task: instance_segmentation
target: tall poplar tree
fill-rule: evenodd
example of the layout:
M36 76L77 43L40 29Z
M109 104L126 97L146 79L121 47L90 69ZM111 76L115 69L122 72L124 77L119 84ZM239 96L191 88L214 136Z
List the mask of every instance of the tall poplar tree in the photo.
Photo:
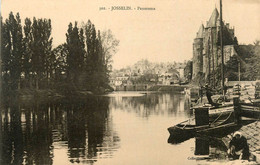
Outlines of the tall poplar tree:
M97 79L99 78L96 72L97 72L98 68L97 69L98 63L97 44L97 39L96 32L94 24L93 25L89 19L85 27L86 42L87 52L85 57L86 59L86 69L87 77L86 81L88 82L88 89L93 91L98 86Z
M86 58L86 70L88 74L89 89L90 88L93 92L93 90L97 92L102 92L109 87L109 74L112 68L112 64L111 66L112 60L112 56L116 53L118 44L119 44L119 41L115 39L110 30L106 31L104 31L101 35L100 30L96 31L94 23L93 25L90 20L89 20L85 26L86 44L87 49Z
M22 43L23 37L22 31L21 20L18 12L15 17L12 12L11 12L8 19L6 19L5 24L3 30L4 35L3 33L4 42L3 40L4 45L3 46L5 47L3 60L4 64L4 69L6 73L9 73L11 89L15 90L20 88L21 65L21 63L23 52L23 47Z
M2 33L3 24L2 19L1 12L0 15L0 104L2 100L1 101L2 97L2 88L3 90L2 85L2 54L3 50L2 45L3 47L2 42L3 38Z
M10 59L10 51L11 47L10 40L10 34L9 36L7 25L3 22L2 21L1 32L1 54L2 52L1 59L2 63L1 67L2 71L2 74L3 90L4 88L3 92L8 89L9 86L8 83L10 79L9 69Z
M32 40L33 40L31 49L32 53L32 71L35 77L36 90L37 89L39 89L39 80L45 78L49 79L48 78L48 58L51 54L52 45L51 28L51 20L49 19L39 19L33 18L32 31Z
M26 17L24 27L23 26L24 31L24 36L23 40L24 46L24 55L22 63L24 65L22 65L23 67L22 68L25 75L26 84L25 85L27 86L29 82L29 87L32 88L32 75L30 74L32 71L32 61L31 63L32 55L32 46L33 42L32 29L32 23L30 19Z
M82 71L84 64L84 57L85 53L84 46L84 41L83 30L78 28L77 26L77 22L75 22L74 28L71 22L68 27L68 29L66 35L66 45L68 53L67 60L68 68L67 69L68 78L69 82L73 83L74 85L78 85L79 76Z

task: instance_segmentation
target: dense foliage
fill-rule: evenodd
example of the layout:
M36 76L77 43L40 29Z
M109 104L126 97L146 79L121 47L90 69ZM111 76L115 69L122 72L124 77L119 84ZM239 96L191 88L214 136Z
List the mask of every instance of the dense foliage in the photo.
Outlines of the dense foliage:
M22 88L39 89L63 89L67 87L73 90L86 90L98 93L103 93L107 89L109 89L109 73L112 69L111 64L111 56L116 53L119 41L115 39L110 30L101 33L100 31L95 29L95 25L89 21L81 27L78 27L77 22L69 24L66 36L66 42L53 49L52 27L50 19L41 19L33 18L33 20L27 17L24 21L24 25L22 26L20 17L18 12L15 16L12 12L8 15L10 16L3 22L1 18L1 51L3 87L7 92L11 90L18 90Z
M260 49L259 42L255 41L257 42L253 45L240 45L235 47L235 49L238 55L232 56L230 60L227 63L225 67L225 77L229 79L231 81L238 81L239 79L242 81L253 81L259 79L260 79Z

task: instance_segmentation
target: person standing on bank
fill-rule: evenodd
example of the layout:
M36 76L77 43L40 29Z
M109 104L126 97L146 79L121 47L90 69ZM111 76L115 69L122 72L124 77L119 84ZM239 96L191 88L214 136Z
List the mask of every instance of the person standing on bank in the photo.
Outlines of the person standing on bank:
M247 139L239 132L237 132L239 131L235 132L229 144L228 155L230 158L237 159L248 160L250 155L249 151L249 147L247 143Z
M210 104L213 106L214 104L211 97L212 95L212 90L208 85L207 83L204 88L205 88L206 92L206 96L209 103Z
M203 88L201 85L199 92L201 95L202 93L201 98L201 100L203 96L203 92L201 91L205 90L206 92L206 96L209 104L211 104L213 106L218 106L221 104L215 103L213 102L212 98L211 98L213 94L211 93L213 93L213 89L212 88L207 85L209 84L206 84Z

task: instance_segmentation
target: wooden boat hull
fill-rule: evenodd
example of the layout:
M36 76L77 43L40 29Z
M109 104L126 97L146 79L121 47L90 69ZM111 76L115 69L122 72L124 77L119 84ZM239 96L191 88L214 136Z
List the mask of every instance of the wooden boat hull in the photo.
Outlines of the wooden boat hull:
M170 134L170 135L175 136L186 136L191 137L196 135L197 134L218 134L222 132L226 132L226 130L232 129L238 126L236 123L232 122L230 123L228 123L217 126L213 127L215 126L206 125L202 126L195 126L188 128L182 128L179 126L177 126L169 127L168 130Z
M209 127L202 130L198 130L196 133L196 134L205 135L212 135L221 137L227 134L232 132L238 128L241 127L241 126L234 122L229 123L218 126L214 127Z
M209 110L211 111L209 115L209 124L206 125L196 126L195 123L190 123L191 120L188 120L171 127L168 128L168 131L172 137L192 137L196 135L198 133L203 133L203 132L208 134L212 133L216 133L223 130L227 129L230 127L235 127L236 125L234 122L234 112L233 114L234 109L233 106L228 106L230 107L225 107L213 110L214 111Z
M240 106L241 112L241 116L252 118L256 119L260 119L260 107L252 104L241 103Z
M193 127L194 128L180 128L182 127L175 125L177 126L169 127L168 130L171 135L180 136L184 135L184 134L188 136L190 136L195 135L196 131L197 130Z

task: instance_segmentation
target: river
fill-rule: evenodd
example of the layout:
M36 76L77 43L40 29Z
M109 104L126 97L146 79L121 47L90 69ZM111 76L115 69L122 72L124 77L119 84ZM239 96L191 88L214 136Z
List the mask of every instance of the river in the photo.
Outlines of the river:
M66 99L40 101L40 100L27 101L16 99L11 99L5 103L1 110L0 159L0 164L62 164L60 165L71 164L118 165L157 165L180 164L195 164L225 161L225 153L218 146L210 145L208 140L197 138L192 138L177 144L168 143L169 134L167 128L193 116L193 112L189 110L189 98L182 94L166 93L118 92L106 95L81 99L74 98ZM208 156L197 156L201 152L211 152L205 154Z

